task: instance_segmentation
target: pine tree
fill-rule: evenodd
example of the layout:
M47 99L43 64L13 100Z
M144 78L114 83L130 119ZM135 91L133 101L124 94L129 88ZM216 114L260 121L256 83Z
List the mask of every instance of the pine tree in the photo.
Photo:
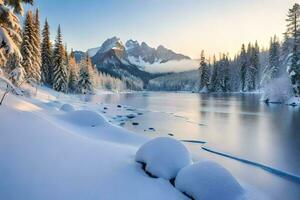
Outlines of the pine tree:
M289 57L290 62L288 67L287 70L292 83L293 89L295 96L300 96L300 5L296 3L297 4L294 4L293 8L289 9L288 16L286 20L288 24L287 23L287 28L286 35L292 39L292 52L290 58Z
M33 56L34 67L37 73L39 73L39 79L36 80L39 81L41 80L41 42L40 27L39 14L39 10L37 9L34 16L33 23L33 45L32 43L33 49Z
M34 44L35 44L34 23L32 13L33 12L29 11L26 16L24 27L23 36L23 41L21 47L21 53L23 58L22 61L22 65L24 68L26 72L27 78L29 78L33 79L38 82L40 79L40 70L37 66L35 62L35 56L36 48Z
M218 71L218 67L216 59L216 57L214 54L213 59L213 65L212 63L213 69L211 78L210 91L214 92L218 89L215 87L217 87Z
M68 92L68 82L67 67L65 64L65 52L64 47L62 43L62 37L60 25L58 28L53 55L53 89L57 91L64 92Z
M10 54L8 57L6 65L6 71L9 76L8 76L11 80L14 85L18 85L19 84L25 79L26 73L22 65L21 64L21 60L19 56L14 53L15 54Z
M22 41L21 38L21 28L17 14L23 15L23 8L22 3L28 3L33 4L33 0L23 0L5 1L1 0L3 1L0 1L0 11L1 9L0 22L0 63L2 67L5 64L8 54L16 54L14 55L20 58L22 57L20 52L19 47Z
M69 90L73 92L75 92L77 88L78 80L78 69L73 50L71 50L71 53L69 57L69 68L70 72L69 77Z
M41 47L41 57L42 61L41 70L42 77L41 75L42 81L42 83L50 85L54 84L53 83L53 77L52 58L52 45L50 39L50 34L49 25L47 19L46 19L43 31L42 33L43 39Z
M259 60L259 47L257 43L256 41L255 46L252 46L250 43L248 47L248 53L247 51L249 58L248 65L248 69L246 75L246 81L247 87L246 85L247 91L253 91L257 89L258 76Z
M245 46L243 43L241 50L240 57L240 61L241 71L240 69L241 76L240 74L241 80L241 90L244 91L245 91L246 87L246 77L248 60L246 51Z
M230 72L229 65L230 67L228 56L224 54L222 60L222 75L223 75L222 79L223 85L222 83L222 88L223 92L229 92L231 90L230 83Z
M89 94L93 93L92 73L92 66L91 59L86 54L86 58L81 60L80 67L80 71L78 85L78 92L82 94Z
M273 37L275 38L271 38L269 54L269 66L270 70L269 73L270 79L278 78L280 74L280 68L279 70L280 64L280 44L276 36Z
M204 52L202 49L201 55L200 66L199 70L200 76L200 82L199 91L206 92L207 92L208 88L209 88L210 76L210 70L208 65L206 61Z

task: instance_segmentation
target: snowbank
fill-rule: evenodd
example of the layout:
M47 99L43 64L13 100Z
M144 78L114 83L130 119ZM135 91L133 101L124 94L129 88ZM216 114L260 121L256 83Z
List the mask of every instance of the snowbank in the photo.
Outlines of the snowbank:
M75 111L75 109L72 105L68 104L63 104L60 109L61 111L68 112Z
M189 152L183 144L177 140L167 137L160 137L152 140L146 143L142 146L140 148L136 154L135 161L145 164L145 168L146 172L150 173L152 176L162 178L169 180L175 178L180 169L190 164L191 160Z
M65 113L51 109L47 106L42 106L37 109L32 109L44 104L32 104L32 99L24 98L19 99L11 94L4 105L0 107L0 125L1 129L0 140L0 199L22 200L26 199L35 200L66 200L70 199L75 200L120 200L124 199L163 200L167 199L178 200L188 200L187 198L163 179L152 179L142 174L140 166L135 162L134 157L137 148L129 143L134 140L141 145L145 140L140 139L138 135L113 126L105 121L101 116L96 113L88 111L76 111ZM91 132L107 136L105 140L99 138L85 137ZM105 128L101 126L93 127L84 127L96 124L100 125L105 122ZM84 125L79 128L78 123Z
M214 162L210 161L202 161L191 165L190 165L180 170L175 180L175 187L184 193L193 198L197 200L233 200L240 199L244 192L240 185L230 173L224 168L218 164Z
M89 126L93 127L107 124L106 120L101 116L97 113L92 111L84 110L77 110L79 111L75 111L69 112L62 116L63 119L73 124L80 126Z

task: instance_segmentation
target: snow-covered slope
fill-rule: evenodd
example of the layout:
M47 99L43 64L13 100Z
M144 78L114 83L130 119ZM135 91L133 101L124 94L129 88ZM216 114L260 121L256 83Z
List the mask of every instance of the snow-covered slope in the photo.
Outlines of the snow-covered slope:
M88 53L89 57L93 57L100 49L100 47L95 47L97 48L92 48L87 50L87 55Z
M175 199L180 200L188 199L167 181L160 179L153 179L148 177L141 168L141 165L134 161L134 156L138 146L149 139L113 126L104 120L100 120L96 126L88 126L77 123L81 120L82 113L58 111L57 107L60 103L55 100L26 99L20 100L13 96L9 96L4 105L0 107L0 125L1 129L0 140L0 199L22 200L27 199L33 200L48 199L64 200L68 199L77 200L97 200L102 199L107 200L130 199ZM42 96L52 99L52 95L46 93ZM94 117L102 119L100 115L93 113ZM92 113L85 112L85 118Z

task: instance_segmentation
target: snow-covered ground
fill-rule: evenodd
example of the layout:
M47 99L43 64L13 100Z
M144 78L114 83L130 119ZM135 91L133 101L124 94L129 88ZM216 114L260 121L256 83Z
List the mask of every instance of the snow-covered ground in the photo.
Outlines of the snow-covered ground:
M88 200L97 199L111 200L124 199L173 199L190 199L177 189L169 181L162 178L151 178L143 169L142 165L134 160L139 147L151 139L143 135L139 135L109 123L100 113L105 111L99 109L100 105L85 102L83 98L61 94L45 88L39 88L36 93L35 88L26 88L32 92L32 98L9 95L0 109L0 199L24 200L57 199ZM214 185L208 185L209 193L214 193ZM215 180L216 177L207 177L207 183L211 183L209 179ZM202 179L200 184L206 186L206 181ZM248 199L266 199L262 198L252 197ZM179 182L181 188L187 189ZM220 185L215 187L220 191ZM156 166L161 167L157 161ZM188 159L185 163L189 163Z

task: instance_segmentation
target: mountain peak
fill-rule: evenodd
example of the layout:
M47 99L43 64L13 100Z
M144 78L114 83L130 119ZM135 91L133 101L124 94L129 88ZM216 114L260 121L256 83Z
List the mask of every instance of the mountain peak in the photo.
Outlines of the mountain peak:
M135 48L140 46L139 42L135 40L130 39L130 40L127 41L125 45L127 49L130 49Z
M101 52L99 53L104 53L112 49L120 50L124 50L125 48L121 40L119 40L121 39L117 37L114 37L110 38L105 41L104 42L101 46L98 52L96 53Z

